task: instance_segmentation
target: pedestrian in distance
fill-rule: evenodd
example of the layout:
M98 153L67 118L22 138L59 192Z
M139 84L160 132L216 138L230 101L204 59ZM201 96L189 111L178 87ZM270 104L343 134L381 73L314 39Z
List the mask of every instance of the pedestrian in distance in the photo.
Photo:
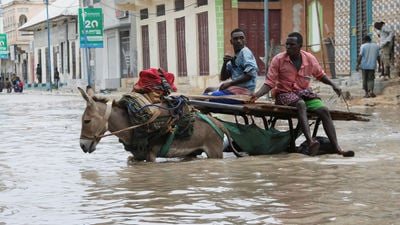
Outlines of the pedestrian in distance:
M22 93L23 91L24 84L22 80L21 80L19 76L16 76L15 79L15 84L13 85L14 89L14 92L17 93Z
M39 64L37 64L36 71L36 75L38 83L42 83L42 72L41 65Z
M387 25L383 22L379 22L375 22L374 24L374 28L378 31L378 35L380 39L379 48L380 46L381 52L381 58L382 62L381 62L383 65L381 69L385 80L386 80L391 77L390 76L390 68L392 57L393 59L394 34L393 30Z
M362 76L363 88L365 92L365 98L376 97L374 90L375 75L376 65L380 62L379 55L379 47L376 43L372 43L370 36L367 35L363 37L363 43L360 48L360 51L357 63L356 70L357 72L361 68L362 72Z
M326 134L328 138L338 154L345 156L354 156L354 151L343 151L338 143L335 128L328 108L323 103L321 99L312 90L310 86L311 79L314 78L326 84L331 86L339 97L342 93L341 89L327 77L316 58L312 54L302 50L303 38L301 34L297 32L292 32L287 36L286 43L286 52L279 53L272 59L265 82L261 88L253 95L251 100L253 101L273 90L275 94L275 104L293 106L297 108L299 124L308 144L310 155L315 155L319 152L320 143L315 139L311 135L307 114L307 110L315 112L321 120Z
M233 56L226 54L223 59L223 63L220 74L220 80L224 82L218 88L214 87L209 87L205 89L204 94L214 96L239 95L250 95L254 92L256 84L256 80L258 72L258 68L255 57L250 49L246 45L246 39L244 31L236 27L231 33L231 37L230 42L233 47L235 55ZM225 99L217 101L220 102L232 104L240 103L239 101Z
M4 80L2 76L0 78L0 92L2 92L4 88L4 84L5 86L4 81Z
M54 78L55 86L57 90L59 87L59 81L60 77L59 76L59 72L57 67L55 67Z
M12 91L12 83L9 79L8 76L5 81L5 85L7 92L7 93L11 93Z
M17 77L15 73L13 73L11 77L11 82L13 87L15 87L17 82Z

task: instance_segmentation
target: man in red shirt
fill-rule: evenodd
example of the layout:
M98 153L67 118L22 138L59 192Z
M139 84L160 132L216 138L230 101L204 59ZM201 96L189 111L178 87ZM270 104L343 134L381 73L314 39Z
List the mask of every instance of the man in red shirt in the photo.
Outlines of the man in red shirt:
M254 101L258 98L266 94L271 90L274 90L275 96L276 104L294 106L298 109L298 120L307 141L311 155L317 155L320 145L318 141L312 138L307 115L307 110L312 110L321 118L325 132L338 154L345 156L353 156L345 153L338 144L335 128L329 110L324 105L320 98L314 93L310 87L311 78L313 77L322 82L331 86L338 96L342 95L341 89L328 78L315 57L310 53L301 50L303 39L302 35L296 31L288 35L286 42L286 51L277 55L272 59L265 82L261 88L253 95L252 100Z

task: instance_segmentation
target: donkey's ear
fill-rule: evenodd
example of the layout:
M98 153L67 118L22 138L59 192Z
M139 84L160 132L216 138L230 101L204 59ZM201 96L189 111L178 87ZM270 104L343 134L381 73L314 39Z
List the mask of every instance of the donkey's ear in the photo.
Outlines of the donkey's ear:
M82 96L87 102L89 104L94 104L94 101L91 96L88 95L82 88L78 87L78 89Z
M95 93L93 89L89 84L86 88L86 94L87 92L88 96L92 97L96 94Z

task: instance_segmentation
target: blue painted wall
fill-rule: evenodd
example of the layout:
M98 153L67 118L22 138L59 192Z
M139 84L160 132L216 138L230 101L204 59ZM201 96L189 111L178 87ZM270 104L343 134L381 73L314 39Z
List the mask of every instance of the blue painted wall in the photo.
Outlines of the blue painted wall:
M354 71L356 67L357 61L358 52L357 51L357 28L356 24L357 18L357 0L350 0L350 53L350 67L351 71ZM366 16L367 20L366 23L368 30L368 34L372 36L373 32L373 28L372 7L372 0L366 0Z

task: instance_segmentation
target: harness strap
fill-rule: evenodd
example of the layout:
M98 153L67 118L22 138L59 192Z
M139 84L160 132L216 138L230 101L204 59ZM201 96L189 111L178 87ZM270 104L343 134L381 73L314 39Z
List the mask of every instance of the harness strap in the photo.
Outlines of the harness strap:
M196 112L196 115L203 120L209 124L216 132L220 137L222 139L224 138L224 134L221 129L217 127L215 123L210 120L206 115L199 112Z
M170 147L175 137L176 132L178 129L178 127L176 126L169 135L166 141L162 147L161 147L160 151L160 155L161 157L165 157L169 151L170 149Z
M131 126L114 132L110 132L109 134L105 134L101 136L98 137L101 138L117 134L121 132L122 132L133 129L149 124L155 120L161 113L158 109L157 111L155 111L153 115L149 120L144 123L136 125Z

